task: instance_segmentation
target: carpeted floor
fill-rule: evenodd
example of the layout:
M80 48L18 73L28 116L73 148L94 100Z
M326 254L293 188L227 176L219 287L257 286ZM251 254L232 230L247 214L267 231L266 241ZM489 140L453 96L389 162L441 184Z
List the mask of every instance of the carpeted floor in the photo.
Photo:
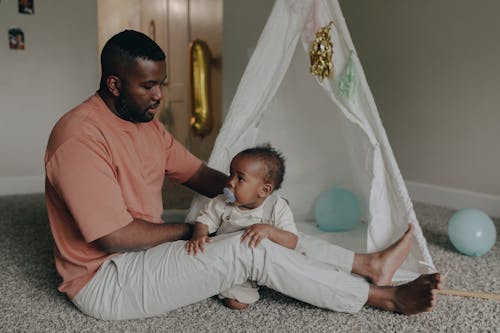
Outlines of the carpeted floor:
M307 305L269 290L264 290L260 301L245 311L232 311L224 307L215 297L157 317L142 320L118 321L97 321L78 312L69 301L55 290L59 280L55 271L52 253L52 243L42 194L30 195L0 197L0 332L500 332L500 301L450 296L440 296L437 308L433 312L412 316L405 316L365 307L360 313L353 315L332 312ZM416 204L415 209L436 265L446 277L445 287L449 289L462 289L500 293L500 238L489 253L481 257L468 257L461 255L454 250L446 235L446 224L453 211L445 208ZM498 219L495 226L500 230Z

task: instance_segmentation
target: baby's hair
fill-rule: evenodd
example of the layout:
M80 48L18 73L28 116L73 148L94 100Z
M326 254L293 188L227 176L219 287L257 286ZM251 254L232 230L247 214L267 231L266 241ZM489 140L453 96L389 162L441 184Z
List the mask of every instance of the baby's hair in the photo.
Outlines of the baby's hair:
M285 159L281 153L269 144L266 144L246 149L237 154L236 157L243 156L251 156L256 158L263 162L267 169L267 172L265 177L265 181L273 184L275 190L280 188L284 178L285 170Z

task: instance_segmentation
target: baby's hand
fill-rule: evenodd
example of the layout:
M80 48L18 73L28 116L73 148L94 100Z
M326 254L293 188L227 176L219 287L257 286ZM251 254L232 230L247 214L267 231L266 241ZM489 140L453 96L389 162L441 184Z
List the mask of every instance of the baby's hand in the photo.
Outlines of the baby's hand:
M204 236L194 237L186 242L185 246L186 252L187 250L188 255L197 255L198 251L203 252L204 252L205 248L205 244L211 242L211 238L206 235Z
M255 224L246 228L241 238L241 241L244 242L248 239L248 247L257 247L263 239L268 238L274 227L270 225L266 224Z

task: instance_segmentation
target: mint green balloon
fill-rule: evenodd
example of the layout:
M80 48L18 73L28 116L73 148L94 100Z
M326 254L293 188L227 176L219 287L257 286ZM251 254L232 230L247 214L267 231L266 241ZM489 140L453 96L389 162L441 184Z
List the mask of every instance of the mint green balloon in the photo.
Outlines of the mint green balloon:
M455 248L460 252L469 256L481 256L488 252L493 246L496 240L496 229L494 224L490 217L481 211L476 209L464 209L455 213L450 219L448 223L448 237Z
M332 188L321 193L316 200L314 209L315 219L318 226L321 230L332 232L347 231L353 229L360 220L361 212L360 203L357 197L350 191L340 188Z

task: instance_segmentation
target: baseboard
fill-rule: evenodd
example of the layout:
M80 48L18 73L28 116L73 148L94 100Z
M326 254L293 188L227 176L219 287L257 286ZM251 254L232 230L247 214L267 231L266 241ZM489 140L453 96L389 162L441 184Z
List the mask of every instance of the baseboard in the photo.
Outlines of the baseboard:
M409 193L412 200L415 201L458 209L473 208L478 209L493 217L500 217L500 196L493 195L452 188L426 184L410 181L406 181L406 185Z
M24 176L22 177L0 177L0 195L14 195L19 194L40 193L44 193L44 186L45 176Z
M410 181L406 181L406 185L409 193L412 200L425 203L448 207L456 209L472 208L479 209L493 217L500 217L500 196L493 195L452 188L421 183ZM39 176L7 177L0 177L0 195L10 195L36 193L43 193L45 177L43 175Z

